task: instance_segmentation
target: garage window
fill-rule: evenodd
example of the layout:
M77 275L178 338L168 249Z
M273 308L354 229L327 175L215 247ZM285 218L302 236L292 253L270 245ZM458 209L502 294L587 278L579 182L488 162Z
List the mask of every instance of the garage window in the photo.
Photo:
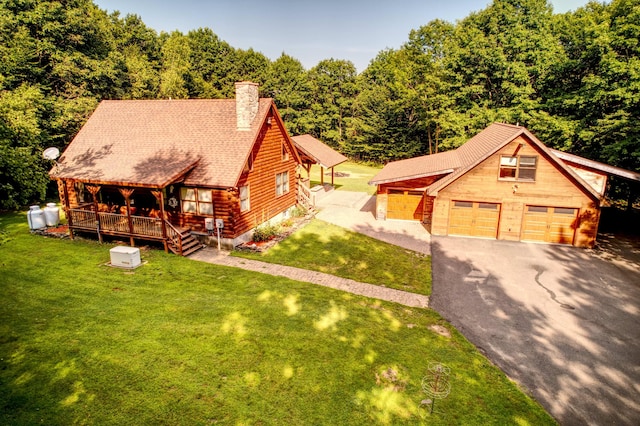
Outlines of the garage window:
M462 208L471 208L473 207L473 203L472 202L460 201L455 201L454 204L455 207Z
M569 215L575 215L576 209L572 208L559 208L557 207L553 209L556 214Z
M528 212L533 213L547 213L548 209L547 207L537 206L528 206L527 209Z
M479 203L478 206L479 209L493 210L497 210L498 208L498 204L492 203Z
M500 161L500 171L499 178L506 180L529 181L533 182L535 179L537 164L537 156L510 156L502 155Z

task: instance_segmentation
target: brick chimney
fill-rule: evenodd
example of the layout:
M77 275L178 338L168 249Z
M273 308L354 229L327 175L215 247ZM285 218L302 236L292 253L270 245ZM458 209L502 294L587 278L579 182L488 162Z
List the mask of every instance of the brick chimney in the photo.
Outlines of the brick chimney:
M242 131L246 131L250 130L253 121L258 112L259 95L258 92L258 84L246 81L235 83L236 99L237 130Z

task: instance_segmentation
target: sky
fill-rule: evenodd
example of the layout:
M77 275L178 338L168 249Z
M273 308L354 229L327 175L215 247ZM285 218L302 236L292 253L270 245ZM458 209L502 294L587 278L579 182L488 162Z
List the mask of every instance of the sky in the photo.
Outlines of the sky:
M492 0L266 0L94 0L98 7L109 12L120 11L121 15L138 14L145 24L158 32L178 30L185 34L192 29L208 28L233 47L247 50L251 48L264 54L273 61L284 53L299 60L306 69L310 69L324 59L343 59L351 61L360 73L379 52L388 48L397 49L408 40L409 32L437 18L454 23L474 12L486 8ZM562 13L576 9L586 4L588 0L550 0L555 13Z

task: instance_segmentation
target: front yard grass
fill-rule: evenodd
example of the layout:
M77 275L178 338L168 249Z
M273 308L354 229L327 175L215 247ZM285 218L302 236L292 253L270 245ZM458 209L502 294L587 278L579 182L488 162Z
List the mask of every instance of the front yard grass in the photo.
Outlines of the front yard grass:
M151 424L184 425L227 424L503 424L538 425L555 423L543 410L432 310L407 308L287 279L193 261L154 250L142 250L143 266L131 272L107 267L110 246L91 241L50 239L28 233L26 215L0 215L0 424L95 425ZM433 416L418 408L425 397L420 384L430 361L440 361L451 367L451 395L437 402ZM430 330L433 325L445 326L453 334L449 339Z
M314 218L309 224L299 229L286 239L267 250L261 253L234 251L232 255L241 257L317 271L372 284L382 285L391 288L427 295L431 294L431 257L413 252L340 227Z

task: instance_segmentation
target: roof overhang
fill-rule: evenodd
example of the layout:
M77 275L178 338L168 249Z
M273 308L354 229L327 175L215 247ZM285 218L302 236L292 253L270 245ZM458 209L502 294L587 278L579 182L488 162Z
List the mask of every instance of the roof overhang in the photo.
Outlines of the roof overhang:
M577 164L598 171L636 181L640 181L640 173L628 170L602 163L572 154L552 149L550 151L559 158L564 161Z
M303 154L307 158L314 163L328 169L332 168L347 161L347 157L341 154L319 140L309 135L299 135L291 138L296 150Z
M453 173L456 170L451 168L447 169L419 174L406 176L400 176L386 179L372 180L367 183L370 185L378 185L388 183L392 183L410 180L428 177L447 174Z
M170 165L164 163L160 167L148 169L144 174L137 173L134 178L123 176L105 176L95 173L91 170L87 170L82 173L77 172L65 173L64 165L55 165L50 174L52 179L72 180L90 184L129 187L152 188L163 188L180 180L198 165L199 159L194 160L185 158Z

